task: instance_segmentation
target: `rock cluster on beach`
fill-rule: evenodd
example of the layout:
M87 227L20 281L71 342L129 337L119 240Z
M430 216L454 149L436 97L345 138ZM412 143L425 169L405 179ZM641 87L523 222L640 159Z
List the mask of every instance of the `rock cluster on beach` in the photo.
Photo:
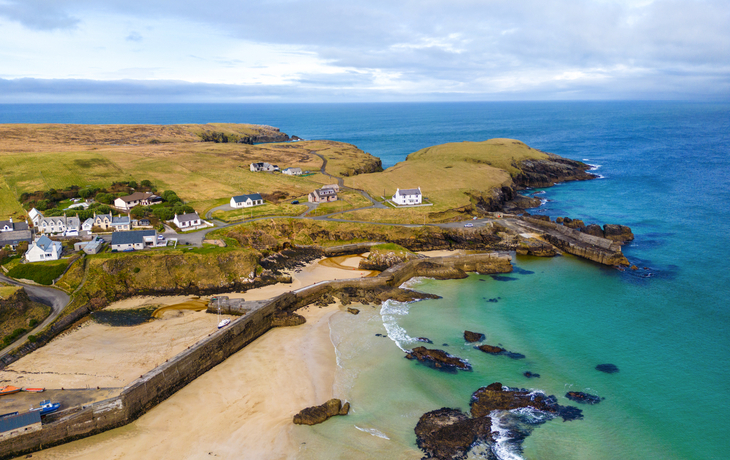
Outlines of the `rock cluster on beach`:
M350 406L349 402L342 403L341 399L332 399L321 405L305 408L293 417L293 423L300 425L313 425L321 423L334 416L341 415L347 415L349 412Z
M496 441L492 429L492 419L490 415L493 411L506 411L522 408L532 408L546 415L542 418L533 420L532 426L559 415L564 421L582 418L582 412L575 407L558 405L555 397L520 389L504 388L501 383L495 382L474 392L470 400L471 416L454 408L443 408L426 413L420 418L415 430L418 447L427 455L423 458L432 458L449 460L466 458L471 449L478 444L486 444L491 447ZM529 430L525 430L521 438L529 434Z
M591 405L599 403L603 398L599 397L599 396L586 393L582 392L577 392L571 391L566 393L566 398L579 403L586 404L591 404Z
M479 342L485 339L485 334L476 332L468 331L464 331L464 337L465 341L471 343L475 342Z

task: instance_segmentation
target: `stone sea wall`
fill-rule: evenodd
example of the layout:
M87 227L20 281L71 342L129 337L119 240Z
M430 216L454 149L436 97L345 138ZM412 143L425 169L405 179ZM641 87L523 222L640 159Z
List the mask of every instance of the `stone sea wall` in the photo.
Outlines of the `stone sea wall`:
M409 261L390 268L376 277L329 281L319 283L280 295L246 314L232 321L227 327L213 332L208 336L170 360L141 376L124 388L119 396L91 404L69 408L45 417L42 430L23 435L0 442L0 459L10 458L97 434L130 423L201 375L220 363L281 322L281 313L292 312L319 299L323 294L350 289L366 290L397 286L415 276L460 277L465 271L478 271L485 273L510 272L512 268L510 255L489 253L453 256Z

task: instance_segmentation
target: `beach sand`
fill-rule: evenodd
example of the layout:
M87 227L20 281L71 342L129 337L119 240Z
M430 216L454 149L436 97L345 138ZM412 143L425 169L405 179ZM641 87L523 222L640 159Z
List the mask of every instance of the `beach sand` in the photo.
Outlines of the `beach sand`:
M312 306L297 311L308 319L304 325L287 328L275 328L188 385L133 423L95 436L32 454L34 459L201 459L205 458L268 459L296 458L299 446L293 445L289 433L293 426L292 417L303 408L322 403L333 397L333 391L336 357L329 335L329 318L340 313L342 306L332 305L324 308Z

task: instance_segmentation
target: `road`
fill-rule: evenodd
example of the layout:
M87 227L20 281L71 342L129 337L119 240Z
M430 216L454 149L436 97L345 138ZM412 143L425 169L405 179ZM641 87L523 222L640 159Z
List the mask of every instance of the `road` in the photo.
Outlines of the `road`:
M70 301L69 295L58 289L51 287L24 284L0 274L0 281L9 284L24 287L27 294L32 301L42 303L52 308L50 315L39 325L29 332L18 338L11 344L0 351L0 357L4 356L18 347L23 344L29 335L36 334L40 332L47 326L53 322L63 310Z

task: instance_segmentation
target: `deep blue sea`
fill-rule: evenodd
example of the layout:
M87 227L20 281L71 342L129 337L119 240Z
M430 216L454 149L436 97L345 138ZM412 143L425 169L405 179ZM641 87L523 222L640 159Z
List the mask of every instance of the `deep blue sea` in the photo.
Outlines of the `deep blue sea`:
M499 459L730 459L730 421L727 412L730 389L730 239L725 227L730 221L730 104L667 102L502 102L496 103L334 104L259 105L178 104L132 105L0 105L0 123L182 123L237 122L267 124L306 139L329 139L351 143L381 158L386 168L405 159L407 154L438 143L506 137L520 139L532 147L593 164L601 179L560 185L544 190L545 205L535 211L552 216L568 216L594 223L618 223L631 226L637 239L623 251L642 270L622 272L569 256L548 259L515 257L516 271L505 279L474 275L459 281L420 280L413 287L438 294L444 298L403 305L390 302L380 308L364 307L361 316L343 315L331 325L338 356L337 392L352 402L353 413L306 431L294 430L308 446L299 454L303 458L419 458L412 429L422 413L446 406L467 409L471 392L494 381L557 395L561 404L572 404L563 396L568 390L585 391L606 398L597 405L583 406L584 420L565 422L556 419L536 427L520 446L502 426ZM414 346L411 337L428 337L448 351L472 362L474 372L455 375L441 373L403 359L401 348ZM467 329L486 333L488 342L527 355L523 360L486 355L466 345L461 334ZM599 363L615 363L621 372L606 375L593 369ZM527 370L541 374L540 379L526 379L521 373ZM388 333L389 338L374 337L376 333Z

